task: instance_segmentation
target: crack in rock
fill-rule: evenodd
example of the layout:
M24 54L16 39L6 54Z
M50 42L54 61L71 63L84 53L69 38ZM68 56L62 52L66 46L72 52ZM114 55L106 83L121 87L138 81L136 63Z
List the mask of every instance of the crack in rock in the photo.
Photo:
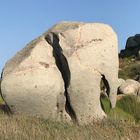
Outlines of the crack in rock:
M70 84L70 80L71 76L70 75L70 71L68 63L66 58L63 53L63 51L59 43L59 37L54 33L52 32L50 33L45 36L45 40L52 46L53 50L53 55L55 59L56 63L56 64L58 68L61 73L64 83L65 87L65 92L66 102L65 107L66 111L70 116L72 120L76 122L76 115L73 109L70 104L69 99L68 91L67 90Z

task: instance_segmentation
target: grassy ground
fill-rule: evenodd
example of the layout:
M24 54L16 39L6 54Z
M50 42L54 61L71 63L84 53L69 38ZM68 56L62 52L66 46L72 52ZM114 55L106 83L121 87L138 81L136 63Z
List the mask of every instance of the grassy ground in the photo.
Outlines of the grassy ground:
M104 110L108 116L108 118L119 121L127 122L129 123L130 121L130 123L134 122L135 123L139 123L140 121L140 103L137 97L133 96L124 96L122 99L118 100L115 108L114 109L110 109L110 105L109 101L106 97L102 97L102 101L104 109Z
M61 122L62 123L50 120L46 120L34 117L30 117L17 115L9 116L1 112L0 115L0 140L139 140L140 138L140 122L139 124L140 117L139 119L140 113L140 104L135 97L132 97L128 96L118 101L115 109L111 110L109 105L109 101L106 97L102 97L102 101L103 107L108 116L109 117L101 122L93 122L92 124L80 126L73 124L69 124Z
M4 115L0 115L0 130L1 128L0 135L0 139L3 140L118 140L122 139L122 140L126 139L137 140L140 138L140 131L139 133L140 126L136 124L127 123L119 121L113 120L104 120L103 122L99 123L94 123L89 125L79 126L72 124L68 124L60 122L42 120L40 119L27 117L19 116L8 117Z
M140 73L140 60L137 60L130 57L131 58L122 58L124 59L120 58L119 61L119 66L120 64L119 68L120 67L119 73L119 77L125 79L133 79L137 76L135 75L139 75Z

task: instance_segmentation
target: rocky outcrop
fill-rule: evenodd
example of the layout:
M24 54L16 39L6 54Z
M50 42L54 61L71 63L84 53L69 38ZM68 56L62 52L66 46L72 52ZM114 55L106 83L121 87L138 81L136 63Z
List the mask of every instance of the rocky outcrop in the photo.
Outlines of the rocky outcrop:
M119 93L127 95L131 95L140 96L140 83L136 81L131 79L127 79L124 83L120 85L119 89Z
M126 45L124 50L121 50L120 55L120 57L128 57L133 56L139 58L140 58L140 34L136 34L135 36L132 36L127 39Z
M106 115L102 109L100 104L100 83L102 79L107 89L107 93L110 99L112 107L115 107L118 82L118 55L117 36L110 26L104 24L96 23L63 22L54 26L41 36L27 45L28 46L18 53L10 60L6 64L3 73L1 86L3 95L10 108L16 112L24 112L28 114L42 116L45 118L62 118L66 120L72 119L80 124L87 123L98 120L103 119Z

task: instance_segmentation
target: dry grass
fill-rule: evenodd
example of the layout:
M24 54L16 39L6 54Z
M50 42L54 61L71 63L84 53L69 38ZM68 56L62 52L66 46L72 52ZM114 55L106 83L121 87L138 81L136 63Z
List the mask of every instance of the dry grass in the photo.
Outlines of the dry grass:
M132 98L124 98L124 100L117 102L117 106L114 110L110 110L109 107L109 101L106 99L103 100L104 109L108 115L108 119L104 120L100 123L94 122L92 124L80 126L73 124L69 124L62 122L57 122L54 120L48 120L42 119L35 117L24 116L18 115L14 115L8 116L8 115L1 112L0 113L0 140L140 140L140 124L135 122L135 117L133 117L133 111L130 107L134 108L136 106L135 104L135 100L131 100L131 103L127 112L123 111L129 105L125 105L124 103L130 100L127 100ZM139 115L138 112L136 115L140 116ZM138 108L138 103L137 106Z
M104 121L100 123L92 123L94 124L80 126L72 124L62 123L64 122L47 121L42 119L24 116L17 115L11 116L10 117L4 114L0 114L0 140L118 140L122 139L123 140L127 139L136 140L140 139L140 134L139 129L140 131L140 125L134 124L130 124L119 121L115 121L110 119Z

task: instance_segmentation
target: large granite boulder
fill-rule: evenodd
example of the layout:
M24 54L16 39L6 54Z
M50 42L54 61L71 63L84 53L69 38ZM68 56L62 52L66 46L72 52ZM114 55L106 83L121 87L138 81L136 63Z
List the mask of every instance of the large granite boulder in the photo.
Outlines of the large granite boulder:
M49 30L30 44L7 63L4 69L3 74L1 88L2 86L2 93L5 97L5 99L11 108L15 108L15 111L26 112L32 114L42 115L42 111L44 117L48 118L48 116L54 118L58 116L62 116L68 120L69 120L69 115L72 120L74 120L80 124L86 123L90 123L94 121L103 119L106 115L101 107L100 98L100 83L102 79L107 89L107 93L109 97L112 107L115 107L116 102L116 98L118 83L118 54L117 37L115 33L110 26L104 24L96 23L63 22L54 26Z
M131 95L140 96L140 83L132 79L128 79L122 84L121 84L118 90L119 90L119 93L127 95Z

